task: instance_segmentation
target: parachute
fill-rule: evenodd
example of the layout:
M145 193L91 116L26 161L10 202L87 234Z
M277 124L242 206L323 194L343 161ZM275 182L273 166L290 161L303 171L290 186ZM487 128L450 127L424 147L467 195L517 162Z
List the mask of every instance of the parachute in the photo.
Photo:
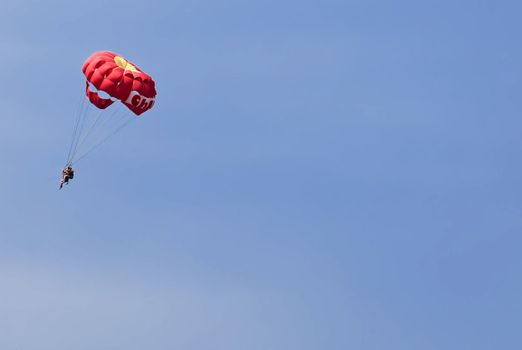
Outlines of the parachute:
M77 163L108 139L154 106L156 94L155 83L153 79L134 64L116 53L107 51L93 53L83 64L82 71L86 79L84 92L79 105L68 154L66 166Z

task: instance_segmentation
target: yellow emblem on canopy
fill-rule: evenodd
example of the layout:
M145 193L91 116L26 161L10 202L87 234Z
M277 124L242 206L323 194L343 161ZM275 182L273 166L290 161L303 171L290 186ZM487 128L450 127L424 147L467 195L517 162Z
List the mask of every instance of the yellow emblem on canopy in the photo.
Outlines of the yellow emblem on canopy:
M133 72L140 73L140 71L134 66L127 61L127 60L120 56L115 56L114 59L114 61L117 65L125 70L129 70Z

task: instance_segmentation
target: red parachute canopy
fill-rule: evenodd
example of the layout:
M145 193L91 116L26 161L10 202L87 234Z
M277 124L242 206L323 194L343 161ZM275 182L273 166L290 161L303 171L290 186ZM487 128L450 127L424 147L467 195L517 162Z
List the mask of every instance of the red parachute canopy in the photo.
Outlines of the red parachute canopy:
M105 109L115 101L109 98L104 98L91 88L90 83L98 90L106 93L115 99L119 100L131 110L134 114L139 115L152 108L154 104L156 93L154 80L135 65L124 58L110 51L106 51L95 53L85 61L82 70L87 79L86 86L86 94L91 103L101 109Z

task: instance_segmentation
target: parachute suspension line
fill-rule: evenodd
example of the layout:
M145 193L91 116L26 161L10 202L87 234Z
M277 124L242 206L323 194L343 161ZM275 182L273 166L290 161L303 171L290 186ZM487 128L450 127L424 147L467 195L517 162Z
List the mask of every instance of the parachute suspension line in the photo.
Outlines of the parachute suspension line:
M101 110L98 114L91 126L86 132L82 140L77 147L72 157L73 161L78 153L86 152L93 147L92 144L96 142L104 133L102 132L105 130L111 130L113 129L107 129L106 125L118 117L121 112L123 105L118 105L120 106L115 106L111 113ZM82 151L83 148L86 151Z
M111 133L100 140L96 143L76 160L73 162L77 163L93 151L104 143L110 138L115 135L125 127L130 124L133 120L138 119L135 117L131 116L131 118L126 121L115 130ZM131 112L125 112L127 113L123 116L125 117L129 116ZM126 119L124 118L119 118L122 119Z
M66 160L68 162L64 165L67 166L69 162L72 149L74 143L74 139L77 131L77 129L79 122L79 115L81 107L82 101L84 100L80 100L80 101L78 104L78 106L74 124L73 131L71 139Z
M106 126L108 124L113 120L118 118L122 113L123 105L120 103L117 107L115 106L110 115L104 117L98 125L97 128L100 129L104 129ZM96 125L91 128L90 132L92 132L96 126Z
M68 163L71 164L75 154L76 154L78 147L78 145L83 134L83 130L86 124L89 114L89 105L86 101L86 97L83 97L82 102L83 100L82 107L83 107L80 112L79 115L80 122L75 136L74 137L74 144L72 148L70 158Z
M75 146L77 143L77 139L79 136L79 127L84 115L85 104L86 104L84 95L83 92L80 101L78 105L75 121L72 136L71 141L68 152L67 159L67 163L64 165L66 166L70 165L72 157L73 150Z
M70 159L71 154L75 139L75 137L77 132L80 116L80 111L82 107L83 100L82 98L78 104L78 106L76 116L71 139L67 155L65 167L68 166Z
M85 132L85 133L81 139L79 138L74 150L72 157L73 159L76 154L79 148L83 145L85 141L89 136L92 132L102 115L104 110L100 109L96 117L91 125Z

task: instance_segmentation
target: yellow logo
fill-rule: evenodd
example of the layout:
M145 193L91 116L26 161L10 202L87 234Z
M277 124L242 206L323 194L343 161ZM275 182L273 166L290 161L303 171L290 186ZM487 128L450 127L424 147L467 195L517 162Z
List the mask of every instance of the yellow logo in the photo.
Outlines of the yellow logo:
M115 56L114 59L114 61L117 65L125 70L128 70L133 72L140 73L140 72L136 67L131 64L125 59L124 58L119 56Z

